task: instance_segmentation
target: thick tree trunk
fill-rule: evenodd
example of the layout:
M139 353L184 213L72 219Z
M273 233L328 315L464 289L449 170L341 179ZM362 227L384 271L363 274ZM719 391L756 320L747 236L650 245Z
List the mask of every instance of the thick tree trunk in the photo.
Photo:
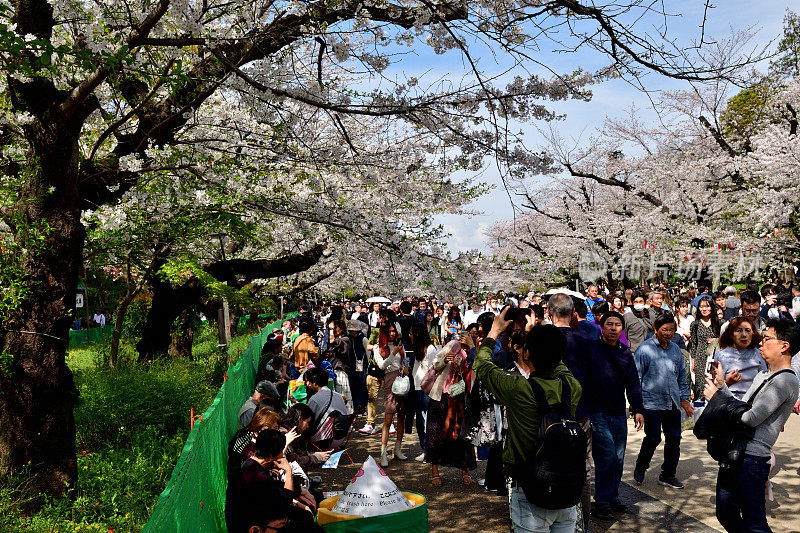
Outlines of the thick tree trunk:
M139 353L139 361L146 361L164 357L168 354L171 338L171 333L173 324L181 312L188 304L180 300L179 292L168 281L160 279L156 268L152 285L153 295L152 301L142 333L142 337L136 346Z
M169 247L164 247L154 265L150 279L153 292L153 299L143 331L141 340L137 344L140 362L163 357L170 353L171 337L174 322L185 309L195 307L206 294L198 279L193 277L179 287L175 287L159 275L158 271L167 262L170 252ZM249 280L256 278L268 278L289 275L306 270L320 261L324 253L324 246L316 245L304 252L270 260L251 260L235 259L213 263L203 269L216 278L238 288ZM215 315L209 315L210 319L215 319Z
M39 489L46 494L62 497L75 484L77 477L75 440L76 432L73 411L78 392L65 360L71 311L74 307L85 233L81 223L77 186L78 126L61 124L54 120L50 122L36 122L26 128L26 136L34 149L29 166L34 172L20 192L20 225L14 229L15 240L25 244L26 251L21 260L28 294L4 322L5 331L0 334L0 347L6 364L0 375L0 471L8 473L29 468Z
M187 308L180 312L175 324L171 337L171 341L168 351L173 358L192 358L192 348L194 329L195 314L193 308Z

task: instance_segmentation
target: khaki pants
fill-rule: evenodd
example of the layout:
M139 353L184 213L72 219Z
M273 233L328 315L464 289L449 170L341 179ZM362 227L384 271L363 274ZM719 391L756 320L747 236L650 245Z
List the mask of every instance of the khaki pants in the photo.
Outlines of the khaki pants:
M377 402L380 390L383 384L383 380L370 375L366 376L366 385L368 396L366 422L367 424L374 425L377 415Z

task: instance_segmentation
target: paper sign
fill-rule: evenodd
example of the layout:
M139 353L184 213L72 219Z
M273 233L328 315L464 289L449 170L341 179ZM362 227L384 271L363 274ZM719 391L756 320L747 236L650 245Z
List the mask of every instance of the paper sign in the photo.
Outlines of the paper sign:
M338 468L338 466L341 456L345 450L342 450L331 454L327 460L322 466L321 468L325 468L334 469Z
M80 308L84 307L84 295L81 293L77 293L76 296L76 308Z
M406 510L413 506L381 468L370 455L332 509L335 512L366 517L388 514Z

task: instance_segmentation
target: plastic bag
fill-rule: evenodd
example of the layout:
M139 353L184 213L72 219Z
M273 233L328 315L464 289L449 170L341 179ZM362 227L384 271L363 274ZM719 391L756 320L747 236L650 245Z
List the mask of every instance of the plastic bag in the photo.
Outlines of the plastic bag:
M410 380L408 376L397 376L392 384L392 393L398 396L405 396L409 393L410 389Z

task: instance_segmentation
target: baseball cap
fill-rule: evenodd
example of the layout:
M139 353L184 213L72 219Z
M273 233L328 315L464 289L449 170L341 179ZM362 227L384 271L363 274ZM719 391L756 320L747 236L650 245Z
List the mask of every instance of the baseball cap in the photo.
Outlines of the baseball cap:
M266 380L262 380L256 384L255 390L260 393L269 396L276 398L280 397L277 387L270 381Z

